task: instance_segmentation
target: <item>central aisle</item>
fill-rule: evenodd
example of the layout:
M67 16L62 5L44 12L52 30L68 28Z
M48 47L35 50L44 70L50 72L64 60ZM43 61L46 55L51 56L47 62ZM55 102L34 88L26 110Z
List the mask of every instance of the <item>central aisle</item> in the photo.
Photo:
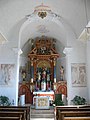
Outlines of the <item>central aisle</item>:
M30 116L31 120L42 120L40 119L45 120L55 120L54 117L55 119L54 111L54 107L52 106L50 106L50 109L35 109L34 105L32 108L31 106L31 118Z
M29 120L56 120L53 118L32 118Z

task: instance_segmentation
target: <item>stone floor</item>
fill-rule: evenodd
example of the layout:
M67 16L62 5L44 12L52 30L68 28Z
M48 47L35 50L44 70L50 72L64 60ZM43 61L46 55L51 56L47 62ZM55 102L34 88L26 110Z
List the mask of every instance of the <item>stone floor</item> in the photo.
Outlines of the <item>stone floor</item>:
M54 112L54 108L53 107L49 107L51 108L46 110L44 109L42 110L33 108L32 106L31 109L31 119L29 120L55 120L54 116L55 118Z

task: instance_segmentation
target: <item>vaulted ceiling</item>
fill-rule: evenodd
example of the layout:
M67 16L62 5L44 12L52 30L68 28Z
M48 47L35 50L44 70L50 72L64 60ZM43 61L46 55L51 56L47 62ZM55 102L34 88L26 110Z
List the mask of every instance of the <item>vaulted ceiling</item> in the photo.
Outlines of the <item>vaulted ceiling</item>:
M11 49L20 47L26 54L28 53L30 46L30 40L36 37L44 35L47 36L57 39L57 48L62 50L66 45L67 47L67 36L71 34L73 34L74 38L73 40L77 40L80 34L90 19L90 0L0 0L0 31L2 35L4 35L8 42L6 44L7 47ZM41 5L42 1L44 3L42 4L49 6L52 12L52 14L49 14L45 19L39 18L37 14L34 14L34 10L36 6ZM27 16L28 14L28 18Z

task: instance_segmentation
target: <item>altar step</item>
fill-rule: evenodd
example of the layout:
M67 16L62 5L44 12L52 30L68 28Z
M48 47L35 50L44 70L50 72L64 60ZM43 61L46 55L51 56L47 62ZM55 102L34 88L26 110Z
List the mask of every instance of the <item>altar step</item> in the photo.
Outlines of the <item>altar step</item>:
M43 109L45 110L35 109L31 109L31 118L54 118L54 109L45 109L47 110Z

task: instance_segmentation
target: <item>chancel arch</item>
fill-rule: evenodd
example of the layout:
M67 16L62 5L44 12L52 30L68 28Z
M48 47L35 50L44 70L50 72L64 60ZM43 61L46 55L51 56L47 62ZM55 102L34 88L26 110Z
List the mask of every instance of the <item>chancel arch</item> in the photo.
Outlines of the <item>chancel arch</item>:
M73 39L71 38L75 39L76 37L75 33L71 26L70 26L66 20L59 16L54 13L52 13L51 16L45 18L45 20L42 20L35 15L32 14L32 15L27 18L24 19L26 19L24 23L22 25L19 32L19 44L18 48L20 49L21 47L21 49L25 47L24 46L29 38L31 40L28 43L30 42L31 44L32 39L36 38L34 37L39 37L43 35L41 34L43 34L48 37L52 37L53 38L54 36L57 42L61 42L62 46L63 44L62 49L62 51L58 51L62 53L63 53L63 49L64 49L65 46L69 46L69 40ZM32 26L34 26L34 22L36 24L35 28L36 27L41 24L37 24L40 22L42 24L46 22L47 23L49 22L56 26L55 28L58 28L53 31L53 28L52 30L53 32L49 33L51 32L39 33L39 36L36 35L38 34L34 32L33 34L33 30L34 30ZM25 33L25 36L27 33L27 40L23 38ZM63 57L62 57L61 62L62 60L62 59L67 60ZM66 69L66 76L67 74L67 67ZM58 45L57 43L57 48L59 48L60 49ZM26 32L26 28L28 31L30 32ZM32 62L33 65L33 59L31 60ZM54 79L53 79L54 77L52 76L53 81ZM65 62L64 64L66 64L66 61ZM72 34L72 36L69 35ZM28 57L26 56L25 56L26 58ZM36 69L36 68L37 67L33 68ZM55 31L57 31L57 32L56 33ZM35 76L35 72L34 75ZM35 77L33 78L35 79ZM55 80L56 81L56 77ZM58 35L57 33L58 32ZM64 37L61 37L62 36ZM23 41L25 42L22 42Z

